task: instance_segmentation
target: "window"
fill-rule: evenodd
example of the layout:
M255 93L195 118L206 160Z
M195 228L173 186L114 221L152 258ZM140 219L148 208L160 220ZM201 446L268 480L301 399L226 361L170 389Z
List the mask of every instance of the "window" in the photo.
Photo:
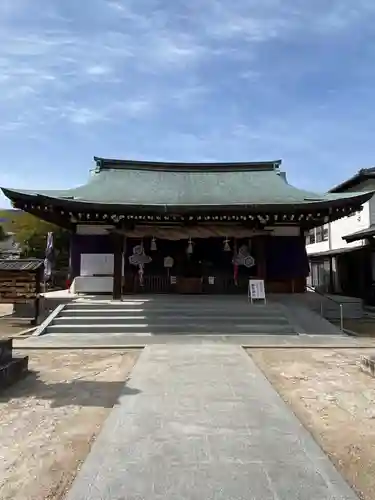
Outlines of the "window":
M330 283L330 260L325 260L318 262L310 262L310 275L308 281L312 287L320 289L321 291L328 292Z
M310 235L310 243L312 244L316 242L315 230L313 229L309 231Z
M328 228L328 225L324 225L310 230L306 238L306 245L320 242L329 240L328 239L329 232Z
M315 233L314 229L310 229L308 234L306 238L306 245L315 243Z
M326 241L328 240L328 225L324 225L317 228L316 229L316 240L317 242Z

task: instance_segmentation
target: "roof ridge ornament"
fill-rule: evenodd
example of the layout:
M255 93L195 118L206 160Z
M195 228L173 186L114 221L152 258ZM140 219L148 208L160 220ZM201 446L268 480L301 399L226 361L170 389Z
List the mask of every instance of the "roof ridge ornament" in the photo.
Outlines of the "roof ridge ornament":
M241 171L277 171L280 167L282 160L262 161L236 161L218 162L214 161L206 162L157 161L141 160L126 160L110 158L103 158L94 156L94 160L99 171L104 170L160 170L169 171L190 172L209 171L207 172L222 171L226 172Z
M103 159L96 157L94 157L95 165L96 163L95 169L95 173L99 173L101 171L103 164Z

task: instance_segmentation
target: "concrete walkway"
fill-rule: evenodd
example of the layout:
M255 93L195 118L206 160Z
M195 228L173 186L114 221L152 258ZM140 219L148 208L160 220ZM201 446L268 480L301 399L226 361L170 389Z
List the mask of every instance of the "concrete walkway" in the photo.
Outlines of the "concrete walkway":
M152 345L144 350L117 405L113 410L67 496L67 500L257 500L353 500L357 498L309 434L283 402L249 357L238 345Z

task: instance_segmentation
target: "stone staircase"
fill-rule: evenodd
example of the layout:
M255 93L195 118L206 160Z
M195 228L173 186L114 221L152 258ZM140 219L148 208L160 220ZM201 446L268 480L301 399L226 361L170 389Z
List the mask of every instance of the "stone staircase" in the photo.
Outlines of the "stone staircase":
M159 296L151 299L126 299L121 302L109 301L78 300L61 306L59 311L50 317L40 329L39 334L57 335L116 336L190 335L259 335L296 334L295 328L290 322L283 305L275 303L251 305L243 298L220 297L174 296Z

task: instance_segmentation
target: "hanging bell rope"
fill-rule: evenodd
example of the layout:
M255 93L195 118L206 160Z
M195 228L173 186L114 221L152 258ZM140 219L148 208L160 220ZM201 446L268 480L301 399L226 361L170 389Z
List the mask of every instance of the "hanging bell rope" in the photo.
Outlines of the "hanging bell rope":
M189 238L188 243L187 250L187 254L189 254L189 255L193 253L193 243L191 238Z
M153 237L151 243L150 250L152 251L156 251L157 249L156 239L157 238Z

